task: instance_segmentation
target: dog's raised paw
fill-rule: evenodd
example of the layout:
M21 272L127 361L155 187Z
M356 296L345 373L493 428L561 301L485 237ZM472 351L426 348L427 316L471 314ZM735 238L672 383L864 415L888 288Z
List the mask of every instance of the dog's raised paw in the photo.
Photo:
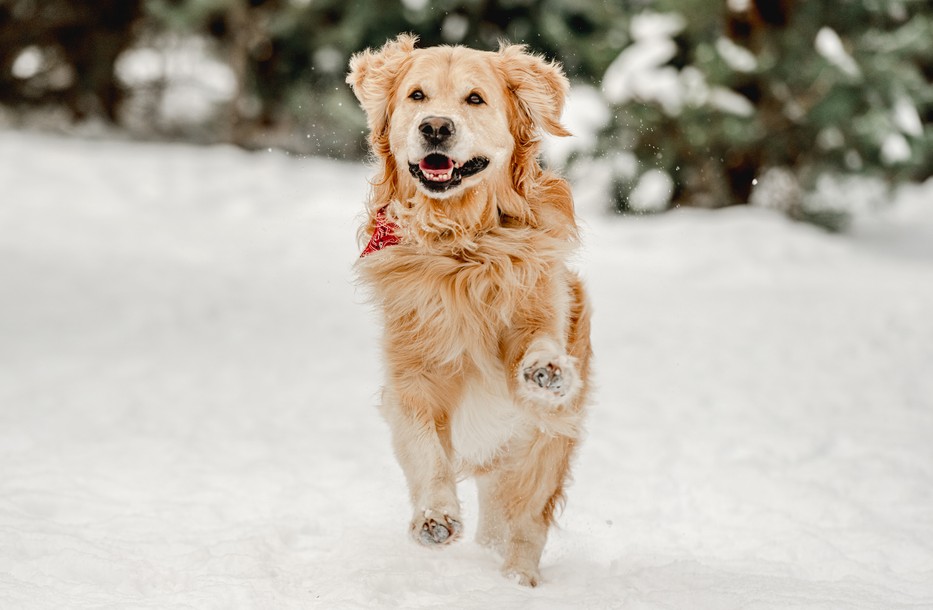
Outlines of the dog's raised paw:
M529 353L522 363L521 379L524 383L527 394L530 398L556 406L564 401L576 391L576 372L572 359L567 356L559 356L543 353Z
M544 366L535 368L529 367L524 370L524 378L526 382L532 382L541 388L548 390L560 396L564 395L563 387L564 383L564 379L562 369L553 363L548 363Z
M446 514L440 515L430 510L425 510L422 515L413 520L411 527L412 534L416 541L425 546L436 546L449 544L458 538L462 532L462 523Z

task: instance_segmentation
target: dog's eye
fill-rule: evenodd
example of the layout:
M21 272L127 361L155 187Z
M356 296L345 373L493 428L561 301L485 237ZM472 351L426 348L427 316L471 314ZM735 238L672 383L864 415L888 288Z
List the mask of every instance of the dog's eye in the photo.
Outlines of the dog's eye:
M467 103L473 105L480 105L485 103L483 99L479 94L475 93L471 93L466 99Z
M416 101L420 101L425 99L425 94L420 89L416 89L408 95L409 99Z

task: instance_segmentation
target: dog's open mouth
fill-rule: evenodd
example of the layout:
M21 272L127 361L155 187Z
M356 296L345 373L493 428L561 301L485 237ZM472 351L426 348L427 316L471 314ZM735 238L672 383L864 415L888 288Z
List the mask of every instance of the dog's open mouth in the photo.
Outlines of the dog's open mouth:
M485 169L489 164L489 160L484 157L475 157L461 164L442 154L433 153L428 155L416 164L409 163L409 169L412 175L420 181L427 189L437 192L442 192L460 184L464 178L474 175Z

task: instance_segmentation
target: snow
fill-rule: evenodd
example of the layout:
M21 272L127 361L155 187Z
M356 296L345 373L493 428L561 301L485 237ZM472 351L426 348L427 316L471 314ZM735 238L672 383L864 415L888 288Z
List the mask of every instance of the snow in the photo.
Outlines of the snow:
M758 61L755 55L751 51L744 47L737 44L727 37L721 36L716 40L715 47L719 54L730 68L739 72L751 72L758 68Z
M664 211L668 208L673 195L675 186L673 180L666 171L655 169L649 169L643 173L629 195L628 200L630 208L634 211L648 213Z
M905 134L919 138L923 136L923 123L915 106L907 96L899 96L896 100L893 109L893 121L898 128Z
M881 160L886 165L893 165L911 160L912 153L910 145L906 138L900 133L892 132L884 137L881 149Z
M413 11L420 11L424 9L428 4L428 0L403 0L402 3L406 9Z
M602 82L602 89L606 97L611 103L620 104L633 99L645 101L657 101L669 115L677 115L682 107L682 95L677 69L663 65L676 55L676 45L671 39L658 38L637 41L623 50L607 69Z
M857 78L861 77L861 71L857 63L851 55L847 52L841 39L838 34L831 28L824 26L817 33L814 43L817 52L822 56L830 63L838 68L850 77Z
M444 41L450 44L454 44L461 43L469 30L469 20L464 16L457 13L453 13L445 16L442 26L441 33Z
M43 67L45 60L41 50L37 46L31 45L24 48L15 58L9 70L13 76L20 79L28 79L34 77Z
M622 50L605 71L601 87L607 103L620 105L632 100L657 103L667 116L678 116L685 106L700 107L706 104L725 113L746 117L753 115L754 107L747 98L727 88L708 85L705 74L690 65L680 70L666 64L676 56L677 44L672 38L685 27L685 19L677 13L664 14L645 12L632 19L631 31L634 42ZM721 38L716 45L717 50L729 66L739 71L752 71L758 62L750 51Z
M685 19L677 13L664 14L647 11L633 17L630 29L634 42L623 50L609 66L602 80L602 89L607 100L615 104L621 104L632 99L658 102L668 115L680 114L683 103L683 93L678 70L664 65L676 55L677 45L671 38L685 27Z
M755 114L756 108L748 98L741 94L727 88L718 86L710 89L708 96L708 101L711 106L729 114L746 117L750 117Z
M726 4L730 11L733 12L740 13L750 10L751 0L727 0Z
M379 383L378 320L354 285L355 233L368 171L358 164L218 148L81 140L0 131L0 608L717 608L913 609L933 606L933 230L933 181L900 189L893 204L859 217L850 235L834 236L755 207L622 218L586 213L586 247L578 262L592 289L598 391L565 509L544 553L542 587L528 591L498 576L498 559L475 544L476 500L470 483L461 486L468 539L437 553L406 540L407 493L376 408Z
M157 115L147 119L169 124L192 124L206 121L215 112L218 105L229 102L237 93L237 78L234 72L227 64L213 56L208 40L192 36L164 35L152 41L151 45L141 45L133 47L120 54L114 67L117 78L123 83L133 88L149 87L159 90L160 99L157 105Z
M686 26L686 19L678 13L659 13L648 10L632 16L630 30L633 38L638 41L672 38L681 32Z
M573 135L559 137L545 134L543 150L548 164L552 166L564 167L574 153L594 150L597 146L599 133L610 121L610 112L598 89L584 84L575 84L568 94L561 122Z

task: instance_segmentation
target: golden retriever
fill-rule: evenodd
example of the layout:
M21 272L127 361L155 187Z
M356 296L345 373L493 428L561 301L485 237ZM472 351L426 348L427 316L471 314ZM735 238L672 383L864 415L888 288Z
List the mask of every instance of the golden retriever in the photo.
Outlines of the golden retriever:
M480 507L477 541L502 553L504 574L527 586L539 583L539 563L549 527L563 501L571 457L581 434L589 383L590 316L582 282L565 262L579 241L569 184L538 163L541 134L570 135L559 122L568 83L559 66L527 52L523 46L502 44L496 53L455 46L415 48L416 38L403 34L377 50L366 50L352 57L347 79L366 114L377 169L360 238L365 248L356 268L362 281L369 286L383 316L386 377L381 409L391 429L394 451L407 479L413 511L410 532L415 541L432 548L450 544L464 532L456 486L460 477L476 477Z

